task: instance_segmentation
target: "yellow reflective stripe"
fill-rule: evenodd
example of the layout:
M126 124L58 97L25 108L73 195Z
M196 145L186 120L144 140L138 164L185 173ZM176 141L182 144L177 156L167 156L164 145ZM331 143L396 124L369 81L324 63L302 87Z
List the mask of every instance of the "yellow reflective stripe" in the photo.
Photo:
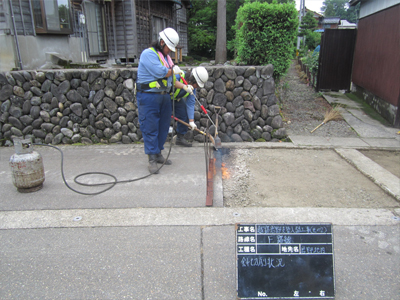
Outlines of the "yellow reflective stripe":
M156 88L157 84L157 81L153 81L155 82L150 82L149 85L150 88Z
M176 89L174 95L174 99L176 99L176 98L181 90L182 89ZM186 77L185 76L184 72L182 76L181 74L181 77L180 82L183 83L184 83L182 79L182 78ZM190 94L188 93L187 93L182 97L180 98L184 98L186 97ZM172 93L171 94L172 96Z
M158 57L162 65L164 65L159 54L158 53L154 48L155 47L151 47L148 49L150 49L157 54ZM154 83L154 87L156 87L157 81L155 81L150 83L149 82L149 87L153 88L152 86ZM173 82L174 84L176 80L176 76L173 72ZM165 87L167 87L167 80L162 80L163 84L164 82Z

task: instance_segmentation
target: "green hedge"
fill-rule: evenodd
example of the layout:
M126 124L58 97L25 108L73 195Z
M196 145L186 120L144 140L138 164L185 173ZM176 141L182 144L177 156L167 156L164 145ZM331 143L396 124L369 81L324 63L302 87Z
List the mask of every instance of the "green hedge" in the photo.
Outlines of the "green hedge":
M288 69L290 64L290 60L293 56L295 46L294 42L297 36L298 20L298 15L294 3L278 4L275 2L271 4L256 2L244 4L238 11L236 21L236 39L237 61L252 65L261 65L270 64L274 65L274 78L277 79L283 75Z

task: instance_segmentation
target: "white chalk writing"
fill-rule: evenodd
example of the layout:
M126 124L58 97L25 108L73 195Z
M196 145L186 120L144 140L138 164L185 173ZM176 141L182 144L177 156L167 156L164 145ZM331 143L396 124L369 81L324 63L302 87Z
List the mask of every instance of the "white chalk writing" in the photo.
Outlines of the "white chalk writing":
M260 257L252 256L245 256L240 260L242 267L257 267L278 268L283 268L285 267L284 260L283 258L278 258L259 256Z
M304 246L304 244L301 248L301 253L327 253L326 248L323 246Z
M327 226L319 225L308 225L304 226L296 225L257 225L257 233L262 234L275 233L273 234L288 233L328 233L328 229Z

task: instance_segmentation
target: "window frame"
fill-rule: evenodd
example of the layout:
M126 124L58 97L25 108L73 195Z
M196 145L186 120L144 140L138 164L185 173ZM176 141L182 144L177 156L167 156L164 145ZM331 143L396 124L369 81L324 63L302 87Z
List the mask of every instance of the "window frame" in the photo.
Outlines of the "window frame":
M70 1L68 0L68 8L69 24L69 28L61 28L61 25L59 19L58 22L60 25L60 30L58 30L48 29L48 27L45 8L45 1L51 1L49 0L32 0L31 4L32 14L33 12L34 24L35 32L38 34L49 34L68 35L73 34L73 27L72 10ZM43 27L38 27L38 23L37 16L35 12L36 3L40 5L40 20L43 25ZM53 1L58 4L58 0L50 0Z
M153 41L157 41L159 36L159 32L161 32L165 27L166 29L167 20L163 17L158 15L152 14L151 17L151 27L150 40ZM162 24L161 25L159 29L157 29L156 23L159 23L156 21L161 21Z
M106 28L106 14L104 6L98 3L92 2L84 2L84 12L86 19L85 29L87 34L87 39L89 51L89 56L93 57L100 56L108 56L108 44ZM98 18L100 16L101 28L99 28L97 21L94 21L95 25L92 28L92 22ZM87 19L96 15L96 18L89 20ZM97 14L98 10L96 9L100 9L100 14ZM102 41L102 45L98 44ZM94 44L95 39L97 43ZM98 37L101 36L101 39Z

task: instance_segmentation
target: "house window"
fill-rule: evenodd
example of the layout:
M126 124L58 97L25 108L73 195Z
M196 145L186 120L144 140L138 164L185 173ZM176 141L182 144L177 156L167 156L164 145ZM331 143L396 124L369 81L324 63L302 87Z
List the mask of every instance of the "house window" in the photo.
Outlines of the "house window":
M153 16L152 19L152 41L157 41L159 36L159 32L160 32L165 28L166 28L164 19L159 17Z
M97 3L89 2L85 2L85 10L87 27L89 47L89 55L99 55L106 54L108 50L107 49L107 42L106 37L105 24L104 7Z
M34 16L36 33L41 34L45 33L54 34L72 34L71 11L70 7L69 0L32 0L32 8Z

